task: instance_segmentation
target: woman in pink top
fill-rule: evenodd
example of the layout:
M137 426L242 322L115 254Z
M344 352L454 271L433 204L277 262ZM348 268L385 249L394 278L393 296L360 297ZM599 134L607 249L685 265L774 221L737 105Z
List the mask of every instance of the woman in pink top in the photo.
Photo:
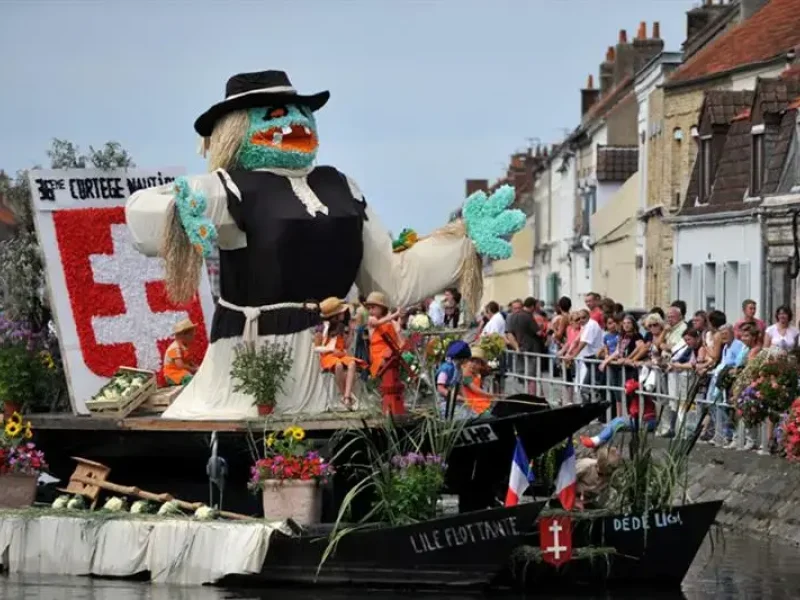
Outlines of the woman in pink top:
M569 315L569 324L566 330L566 340L557 356L557 360L563 360L565 356L569 356L574 351L576 344L580 341L581 325L580 316L578 312L571 312ZM570 382L574 381L575 365L573 361L564 361L563 367L564 369L565 381ZM573 386L565 386L564 403L571 404L573 397Z

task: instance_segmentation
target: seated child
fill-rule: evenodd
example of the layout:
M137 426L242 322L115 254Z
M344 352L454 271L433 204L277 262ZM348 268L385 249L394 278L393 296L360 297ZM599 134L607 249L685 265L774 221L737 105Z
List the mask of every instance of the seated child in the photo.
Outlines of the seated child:
M598 435L591 437L581 435L580 440L586 448L598 448L608 443L617 431L630 431L636 428L640 405L639 395L634 393L639 389L639 383L630 378L625 384L628 407L628 416L618 416L611 420L601 431ZM644 407L643 422L648 432L655 431L657 418L656 406L651 396L643 395Z
M320 303L320 310L323 321L323 330L319 344L314 350L320 354L320 363L323 371L334 374L336 383L342 396L342 402L347 408L352 408L355 398L352 392L357 369L367 367L364 361L347 354L345 349L349 346L348 341L349 308L345 301L331 296Z
M471 358L471 352L467 343L460 340L456 340L449 345L446 351L445 360L438 368L436 374L436 387L439 399L440 412L443 417L446 416L448 400L450 394L455 385L461 383L461 368L463 363Z
M476 417L490 410L492 400L494 396L490 393L482 389L482 378L489 370L483 349L478 346L473 346L470 350L472 355L462 368L462 379L461 396L464 403L457 408L455 418L467 419Z
M177 324L174 328L174 335L175 339L170 345L165 353L163 369L163 374L168 386L186 385L196 372L198 367L193 363L189 353L189 347L193 341L196 327L190 320L186 319Z

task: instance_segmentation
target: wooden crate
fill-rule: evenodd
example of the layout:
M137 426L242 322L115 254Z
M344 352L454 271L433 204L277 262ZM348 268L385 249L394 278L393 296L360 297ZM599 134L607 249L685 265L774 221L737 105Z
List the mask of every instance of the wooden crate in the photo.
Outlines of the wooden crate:
M151 394L137 409L136 413L163 413L172 403L177 396L182 391L184 386L171 386L158 389Z
M87 400L86 405L91 414L107 418L124 418L134 411L145 402L156 389L155 372L127 367L121 367L118 372L126 372L139 375L140 374L146 375L148 378L147 382L136 390L136 391L118 399L110 400Z

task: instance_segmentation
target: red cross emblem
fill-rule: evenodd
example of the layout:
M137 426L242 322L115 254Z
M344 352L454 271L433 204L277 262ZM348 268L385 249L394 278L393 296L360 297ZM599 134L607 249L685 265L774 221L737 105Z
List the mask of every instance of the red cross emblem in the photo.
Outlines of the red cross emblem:
M539 520L540 542L540 547L544 561L557 567L571 560L572 556L572 521L568 516L562 517L544 517Z
M186 305L176 305L168 300L163 279L163 263L160 259L145 257L135 249L127 226L123 207L54 211L53 218L60 256L83 359L89 370L101 377L112 377L120 365L159 371L175 323L188 317L198 326L193 351L201 361L208 343L201 304L197 295ZM70 315L57 315L68 319Z

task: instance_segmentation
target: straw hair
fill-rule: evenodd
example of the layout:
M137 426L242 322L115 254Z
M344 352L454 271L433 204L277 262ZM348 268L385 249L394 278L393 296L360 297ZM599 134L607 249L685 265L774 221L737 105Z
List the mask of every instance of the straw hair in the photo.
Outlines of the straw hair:
M165 281L167 293L171 301L178 304L183 304L191 301L199 286L203 264L203 258L192 245L182 225L174 205L168 210L168 221L162 246L161 254L165 261Z
M213 130L208 147L208 171L214 171L218 169L231 170L236 167L238 153L248 129L248 118L247 111L241 110L227 114L218 121Z
M483 270L482 260L472 245L467 244L456 276L458 288L466 305L469 314L477 314L479 310L480 299L483 291L483 282L482 278ZM466 227L463 220L456 220L441 227L428 236L421 237L420 240L427 238L464 238L466 234Z

